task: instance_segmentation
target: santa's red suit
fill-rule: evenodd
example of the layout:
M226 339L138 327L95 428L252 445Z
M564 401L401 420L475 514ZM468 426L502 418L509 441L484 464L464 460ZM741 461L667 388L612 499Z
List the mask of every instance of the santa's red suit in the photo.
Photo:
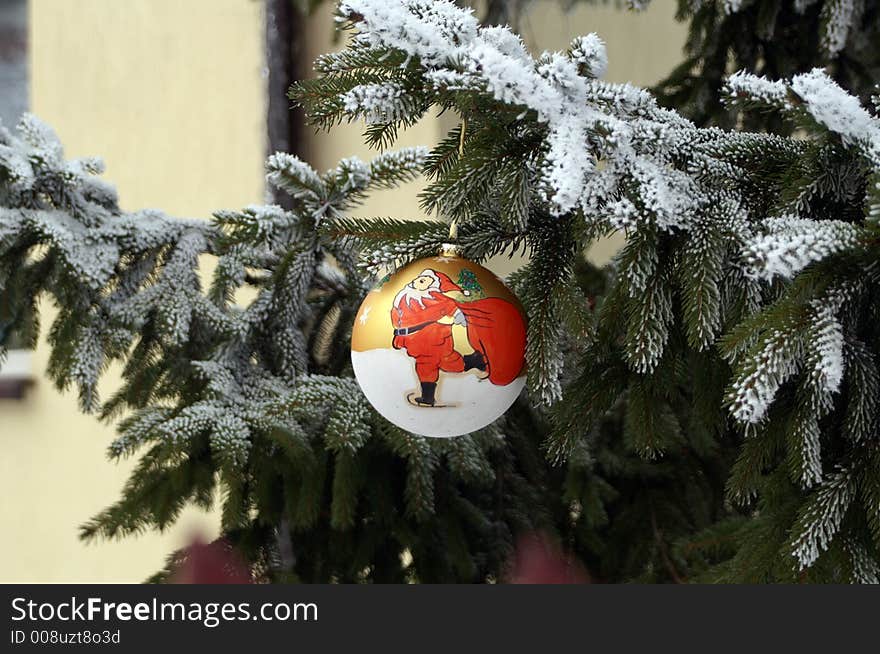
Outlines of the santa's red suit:
M507 385L518 377L524 365L525 325L518 308L501 297L459 302L444 293L463 290L445 274L431 269L422 272L420 276L432 277L436 282L423 293L409 285L399 293L391 310L391 318L395 331L392 344L395 349L405 349L415 360L416 373L421 383L436 383L440 372L463 372L466 367L478 367L485 370L490 381L498 385ZM452 325L437 322L447 316L462 324L466 324L468 340L483 365L465 364L476 355L463 356L454 349Z

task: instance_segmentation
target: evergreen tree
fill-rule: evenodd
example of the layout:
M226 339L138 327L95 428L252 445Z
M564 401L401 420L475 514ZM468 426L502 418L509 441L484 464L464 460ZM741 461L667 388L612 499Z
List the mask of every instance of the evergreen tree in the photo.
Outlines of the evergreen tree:
M268 180L291 195L292 210L264 205L217 213L213 222L176 219L154 211L127 213L119 209L114 190L94 176L102 167L97 160L64 161L56 136L33 116L24 117L16 135L0 131L0 283L2 332L21 334L31 347L38 339L41 298L51 299L59 311L48 333L52 351L48 374L60 389L77 388L82 409L118 423L118 436L109 447L109 458L140 456L121 499L83 526L83 538L114 538L170 526L187 503L209 509L222 492L222 534L248 557L259 579L312 581L474 581L498 578L518 532L541 528L534 475L542 473L531 444L504 438L504 424L455 440L425 439L401 432L371 410L350 374L348 335L355 312L367 288L352 248L317 229L359 202L372 187L392 187L416 174L427 153L419 148L381 154L368 164L352 157L321 176L293 155L277 154L268 160ZM123 362L123 384L112 397L101 400L96 391L98 379L112 361ZM198 267L206 257L216 260L212 281L203 290ZM179 563L183 553L174 553L169 563Z
M797 137L699 127L634 86L604 82L605 48L597 35L576 38L566 52L532 57L509 28L486 26L448 0L347 0L339 3L339 21L354 33L344 50L318 58L318 77L291 90L319 127L365 118L367 141L382 149L432 108L457 113L462 122L432 149L382 153L368 165L350 158L322 176L289 154L269 159L269 181L288 192L293 206L218 212L213 223L179 220L155 212L123 213L92 161L66 162L51 131L27 117L18 135L0 134L0 291L6 299L2 325L36 340L39 298L53 298L60 312L50 331L52 377L60 387L77 386L83 407L120 424L110 457L141 456L122 498L84 527L84 537L114 537L169 525L187 502L208 507L221 489L224 534L247 555L260 579L315 581L485 581L499 578L515 534L544 529L575 551L596 578L606 581L876 581L880 547L880 469L877 448L874 234L880 211L880 120L819 69L777 82L743 72L727 80L723 96L743 110L772 111L801 128ZM450 440L420 439L390 426L367 405L350 375L347 340L354 311L369 285L361 272L382 273L405 261L437 253L454 219L463 256L479 261L500 253L528 252L529 260L509 278L528 313L528 392L505 418L481 433ZM344 213L373 187L393 185L419 172L429 177L422 207L444 220L351 219ZM592 241L613 231L626 232L626 246L604 271L586 265L581 254ZM124 362L123 387L107 401L96 397L95 381L113 359ZM217 260L213 280L203 291L196 266L207 257Z
M821 66L841 86L867 103L880 75L880 50L875 46L880 40L880 4L872 0L678 0L677 20L689 22L684 60L654 89L661 103L678 110L699 125L712 124L731 128L736 118L722 102L724 80L732 71L743 70L773 79L788 78ZM769 128L778 133L791 126L774 115L753 114L745 117L744 125L751 129ZM646 6L650 0L631 0L630 5L639 8Z
M568 463L563 495L573 517L569 533L586 559L610 579L871 580L878 542L857 525L876 523L876 505L867 497L849 525L837 513L843 502L824 487L845 487L848 499L857 494L839 479L851 436L827 418L845 370L855 370L838 317L849 295L839 290L797 322L775 309L804 294L754 271L765 251L789 273L857 242L851 223L866 223L865 197L877 191L865 180L876 171L877 120L820 70L798 76L788 84L741 74L730 79L727 97L751 107L777 106L800 118L812 117L812 139L700 129L632 86L604 83L605 48L595 35L575 39L567 53L547 53L533 61L517 37L504 28L480 28L471 14L444 2L351 0L340 3L340 18L356 33L347 50L318 59L319 79L299 84L293 92L319 126L364 117L369 141L380 146L392 142L397 128L418 120L431 106L458 112L463 123L432 151L425 170L432 182L422 197L424 208L457 221L465 254L477 260L504 250L529 249L532 260L511 278L529 313L529 389L532 402L547 408L553 429L545 445L551 458ZM421 234L392 234L380 223L340 221L331 229L363 239L375 266L422 254L442 239L442 226L424 222ZM581 252L595 238L620 229L628 235L594 311L588 313L574 273ZM810 370L793 419L775 393L804 370ZM867 463L856 474L876 480L880 469ZM662 465L637 464L631 454L660 458ZM872 412L858 388L858 411ZM625 560L646 542L635 566ZM756 392L764 411L748 410ZM872 345L857 350L870 363ZM863 277L870 265L852 269ZM867 362L859 379L871 377Z

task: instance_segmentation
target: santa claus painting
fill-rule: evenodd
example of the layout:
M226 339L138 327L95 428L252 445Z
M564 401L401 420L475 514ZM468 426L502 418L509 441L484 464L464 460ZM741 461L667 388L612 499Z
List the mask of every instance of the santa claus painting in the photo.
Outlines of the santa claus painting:
M474 292L457 284L444 272L429 268L423 270L396 294L391 308L392 348L403 351L414 360L414 371L419 383L419 390L407 393L407 402L419 407L447 407L438 396L438 383L443 374L471 374L498 386L506 386L519 377L524 365L525 325L518 307L504 299L496 297L476 297Z
M439 256L414 261L383 277L365 296L354 320L351 337L352 370L365 397L381 416L407 432L432 437L452 437L481 430L505 412L520 394L526 383L525 358L526 329L522 306L500 277L481 265L444 252Z

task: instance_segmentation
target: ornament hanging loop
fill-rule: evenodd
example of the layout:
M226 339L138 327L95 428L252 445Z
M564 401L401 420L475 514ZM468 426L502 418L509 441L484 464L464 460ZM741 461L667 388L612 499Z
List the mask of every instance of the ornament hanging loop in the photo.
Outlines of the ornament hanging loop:
M447 241L441 245L440 252L441 256L460 256L458 243L458 227L456 218L452 218L450 221ZM465 139L467 130L467 118L462 118L460 126L460 131L458 148L459 162L464 152Z
M458 244L445 242L441 245L440 250L440 257L460 257L460 252Z

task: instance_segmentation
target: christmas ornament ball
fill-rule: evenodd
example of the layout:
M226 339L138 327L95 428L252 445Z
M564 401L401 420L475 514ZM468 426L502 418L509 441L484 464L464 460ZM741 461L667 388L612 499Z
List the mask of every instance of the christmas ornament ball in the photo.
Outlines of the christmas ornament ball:
M354 320L351 355L354 373L367 399L385 419L410 432L431 437L450 437L469 433L488 425L504 413L516 399L525 384L525 358L526 326L522 306L501 279L485 268L445 250L440 256L418 260L383 278L365 297Z

